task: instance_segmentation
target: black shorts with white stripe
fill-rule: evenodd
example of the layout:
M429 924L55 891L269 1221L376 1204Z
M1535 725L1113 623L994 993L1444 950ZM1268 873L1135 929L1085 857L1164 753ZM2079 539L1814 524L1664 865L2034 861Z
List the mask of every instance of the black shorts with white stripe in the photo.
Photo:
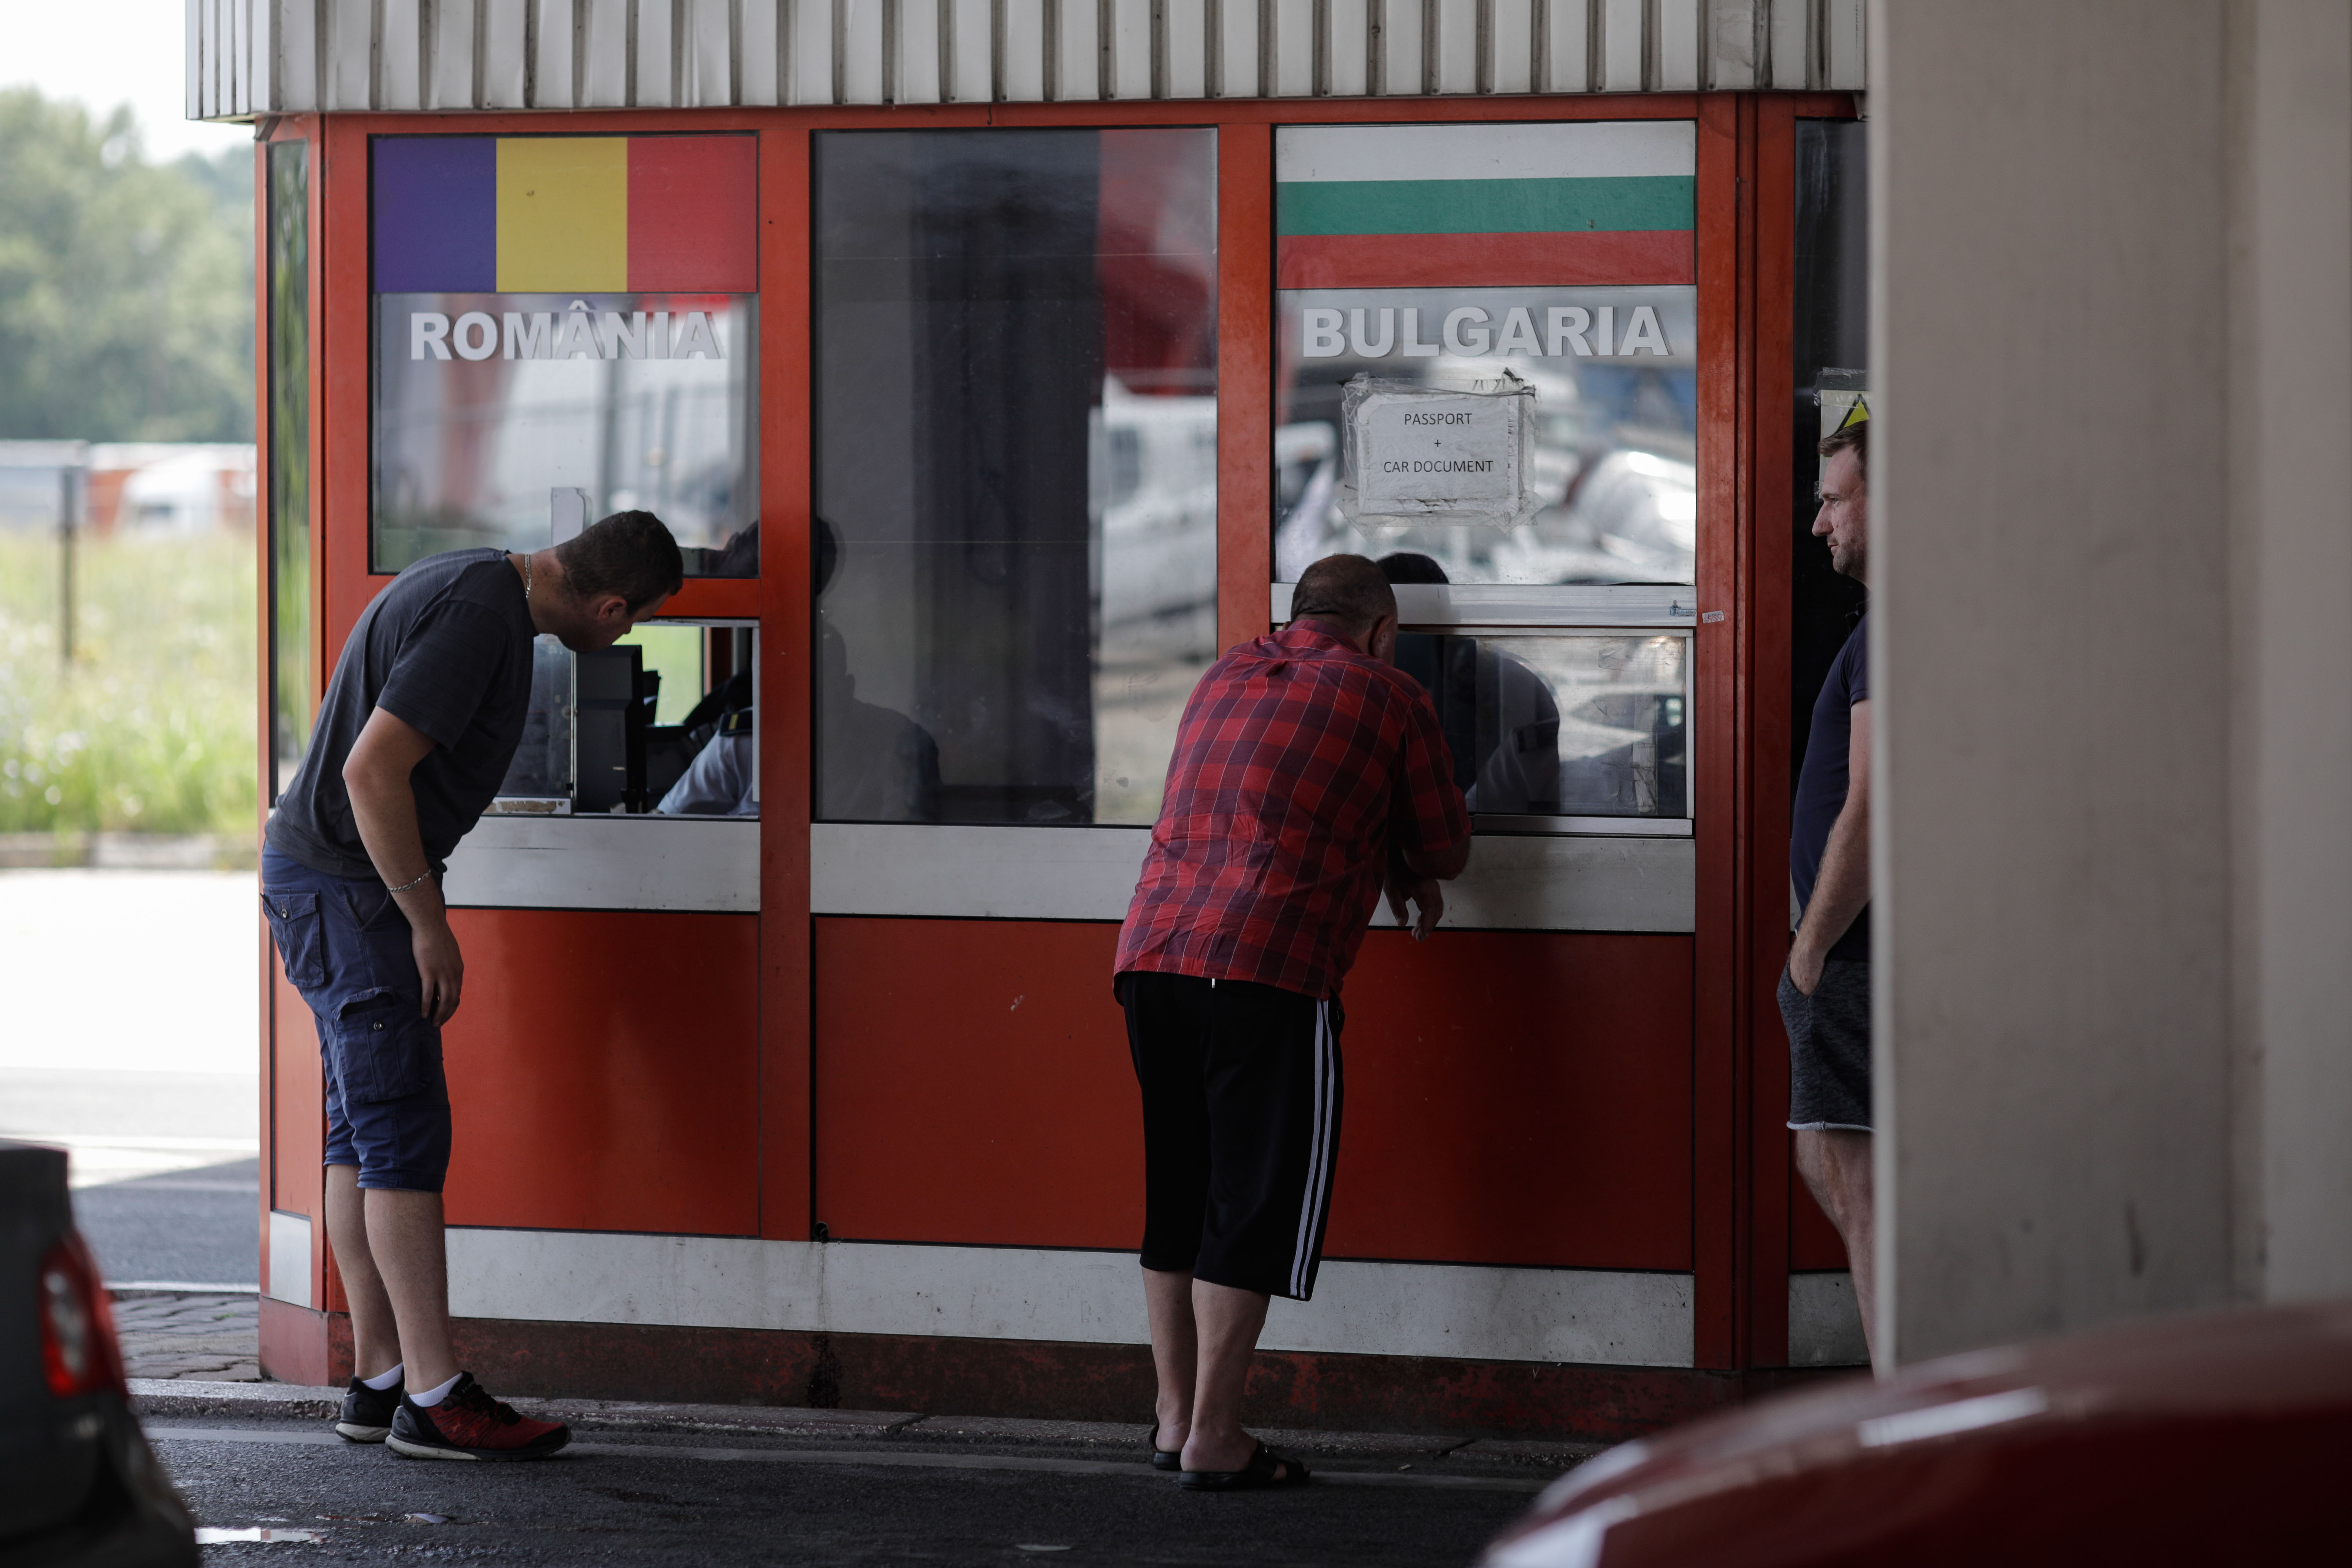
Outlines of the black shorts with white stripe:
M1146 1205L1142 1266L1275 1296L1308 1300L1319 1264L1339 1130L1342 1095L1339 1004L1259 984L1129 971L1117 977L1145 1116Z

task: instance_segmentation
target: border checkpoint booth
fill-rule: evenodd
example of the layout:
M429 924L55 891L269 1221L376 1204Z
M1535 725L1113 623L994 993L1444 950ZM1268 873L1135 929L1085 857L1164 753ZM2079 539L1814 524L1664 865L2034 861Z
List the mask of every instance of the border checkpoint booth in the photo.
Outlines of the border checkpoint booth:
M467 1363L516 1392L1139 1419L1151 1388L1139 1284L1140 1123L1109 966L1185 694L1217 650L1282 622L1299 568L1332 550L1418 553L1401 655L1438 702L1479 834L1439 935L1418 946L1381 915L1345 987L1349 1089L1322 1279L1312 1304L1275 1303L1251 1397L1282 1424L1626 1436L1862 1355L1841 1247L1790 1173L1776 981L1790 924L1786 812L1805 715L1852 607L1807 539L1815 438L1865 401L1859 2L1620 5L1612 0L814 0L625 9L599 0L415 9L336 0L192 7L191 114L254 121L258 141L264 770L274 789L299 759L326 673L368 599L409 561L463 544L536 549L627 505L660 512L687 549L687 587L611 656L578 659L541 639L531 727L499 803L452 858L446 885L470 983L445 1047L459 1138L447 1189L452 1304ZM348 1321L320 1215L321 1092L313 1025L263 943L263 1365L272 1377L319 1384L349 1374ZM730 798L679 810L681 771L730 757Z

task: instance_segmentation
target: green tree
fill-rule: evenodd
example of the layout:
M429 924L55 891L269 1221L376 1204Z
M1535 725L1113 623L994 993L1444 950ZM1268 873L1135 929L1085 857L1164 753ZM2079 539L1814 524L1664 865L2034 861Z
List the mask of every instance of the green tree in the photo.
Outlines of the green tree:
M47 100L32 88L0 90L0 438L84 438L97 440L250 440L253 433L252 154L246 148L157 165L144 159L135 121L126 107L96 122L78 103Z

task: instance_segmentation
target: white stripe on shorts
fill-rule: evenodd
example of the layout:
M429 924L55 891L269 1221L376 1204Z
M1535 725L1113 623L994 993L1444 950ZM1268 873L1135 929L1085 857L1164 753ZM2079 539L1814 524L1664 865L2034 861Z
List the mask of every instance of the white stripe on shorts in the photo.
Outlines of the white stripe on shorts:
M1290 1280L1290 1294L1295 1297L1303 1295L1318 1238L1317 1227L1329 1184L1332 1162L1333 1047L1329 1026L1328 1000L1317 1001L1312 1111L1313 1125L1307 1170Z

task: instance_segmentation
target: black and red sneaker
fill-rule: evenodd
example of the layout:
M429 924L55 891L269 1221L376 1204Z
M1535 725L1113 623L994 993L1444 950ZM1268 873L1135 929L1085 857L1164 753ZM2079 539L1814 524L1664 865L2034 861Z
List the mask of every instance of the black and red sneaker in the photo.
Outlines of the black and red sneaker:
M394 1451L409 1458L472 1460L517 1460L544 1458L566 1447L572 1435L565 1425L529 1419L488 1395L468 1373L461 1373L455 1388L432 1408L422 1407L403 1394L385 1443Z
M385 1442L404 1390L398 1381L386 1390L375 1390L355 1376L349 1384L335 1429L346 1440L362 1443Z

